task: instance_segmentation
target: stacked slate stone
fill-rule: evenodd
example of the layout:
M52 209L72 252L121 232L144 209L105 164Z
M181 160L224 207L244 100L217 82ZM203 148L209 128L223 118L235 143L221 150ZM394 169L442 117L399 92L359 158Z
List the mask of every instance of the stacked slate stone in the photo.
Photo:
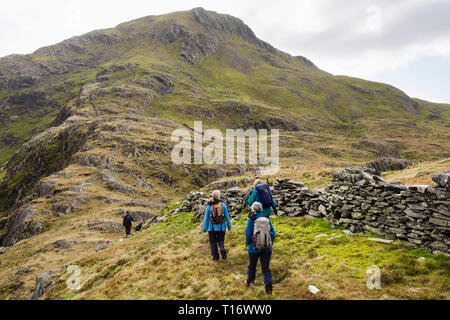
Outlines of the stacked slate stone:
M303 216L308 215L314 217L322 217L325 215L321 213L325 207L323 206L322 202L326 203L326 199L322 193L322 190L311 190L305 187L304 183L295 181L291 181L287 179L277 180L276 181L272 189L272 193L275 201L278 207L278 215L282 216L284 215L292 217Z
M247 189L246 191L241 191L240 187L235 187L227 190L221 194L221 198L227 206L230 216L233 216L240 213L243 210L248 209L247 202L250 195L251 189ZM191 191L186 197L183 205L176 209L174 213L183 212L194 212L197 219L202 219L204 215L206 207L211 198L210 194L201 192Z
M415 186L408 188L404 185L388 183L380 177L359 168L352 168L334 174L333 184L327 189L330 199L326 218L336 225L341 225L353 231L369 231L380 235L399 239L409 242L415 247L422 247L434 251L450 252L450 224L448 172L434 177L435 182L439 181L438 186Z

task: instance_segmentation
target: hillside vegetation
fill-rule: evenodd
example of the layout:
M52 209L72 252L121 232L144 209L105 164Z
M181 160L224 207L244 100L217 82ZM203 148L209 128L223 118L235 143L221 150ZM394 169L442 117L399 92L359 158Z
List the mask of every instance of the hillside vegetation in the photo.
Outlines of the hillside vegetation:
M245 178L252 179L259 173L253 166L173 165L170 155L174 144L170 136L176 128L193 128L193 120L202 120L204 128L280 129L281 171L274 177L301 180L311 187L321 188L329 184L332 172L344 167L362 164L380 156L391 156L422 161L405 170L385 173L387 179L412 184L431 184L431 175L450 169L450 105L433 103L411 98L393 86L342 76L335 76L321 70L306 58L281 52L261 40L239 19L198 8L160 16L149 16L108 29L95 31L40 49L29 55L13 55L0 59L0 248L0 299L28 299L32 295L37 275L54 270L60 271L59 280L65 281L64 265L77 264L83 270L83 289L75 295L59 283L44 298L110 298L211 299L266 298L259 282L252 292L242 287L247 258L242 238L246 212L234 218L235 232L229 236L230 259L217 265L210 263L207 242L190 213L184 213L152 226L131 238L118 242L122 235L121 217L128 209L136 220L152 221L173 206L192 190L205 189L211 183ZM274 222L279 233L273 265L276 282L274 299L448 298L448 258L410 249L399 243L389 246L368 242L365 236L344 236L337 240L315 239L316 234L338 232L322 221L278 217ZM365 285L365 271L372 263L382 266L386 275L382 291L369 291ZM322 289L318 296L310 296L306 284L314 284Z

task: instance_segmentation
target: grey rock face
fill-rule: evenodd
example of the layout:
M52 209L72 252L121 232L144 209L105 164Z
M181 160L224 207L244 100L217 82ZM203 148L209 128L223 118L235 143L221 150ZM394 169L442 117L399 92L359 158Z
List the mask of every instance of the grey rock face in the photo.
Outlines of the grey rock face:
M158 178L159 179L166 184L167 184L173 188L175 184L175 180L169 175L163 171L160 171L155 174L154 173L154 177Z
M32 294L31 300L37 300L41 297L52 288L56 285L56 281L53 280L51 275L47 273L42 273L36 277L36 283L33 295Z
M26 208L22 208L13 213L9 219L5 227L8 231L6 236L3 240L2 245L7 247L12 246L20 240L31 237L42 232L43 226L38 222L30 220L37 210L33 207L28 207Z
M375 169L379 172L383 171L396 170L402 170L413 164L414 163L410 160L401 159L385 157L380 158L372 161L366 164L366 167Z
M111 221L94 221L96 222L88 223L82 226L87 226L89 230L95 230L105 232L117 233L123 231L123 227L121 224Z
M450 171L446 171L440 174L432 176L433 181L437 183L438 185L439 186L448 189L450 189Z
M139 188L147 190L151 190L152 189L151 185L150 185L143 181L139 178L137 178L136 187Z
M73 247L74 242L68 241L65 239L62 239L55 241L53 244L54 247L58 249L69 249Z
M113 175L110 171L104 171L106 170L102 171L98 174L98 175L100 179L106 183L107 187L113 190L129 195L134 195L134 190L127 186L119 182Z
M53 186L57 183L53 181L47 181L45 182L39 182L35 188L35 192L36 192L38 197L43 197L47 195L53 194L54 190L53 191Z

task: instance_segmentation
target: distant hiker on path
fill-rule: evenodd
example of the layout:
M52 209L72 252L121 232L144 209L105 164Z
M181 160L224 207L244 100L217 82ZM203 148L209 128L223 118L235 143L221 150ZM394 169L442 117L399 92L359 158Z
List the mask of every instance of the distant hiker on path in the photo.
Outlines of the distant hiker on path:
M203 232L209 231L209 238L212 256L214 261L220 260L219 256L218 245L223 259L227 259L227 251L224 246L226 229L227 227L230 232L231 230L231 225L228 210L226 205L220 199L220 191L216 190L212 192L212 198L209 202L206 208L203 224L202 231Z
M254 183L254 187L255 187L248 200L248 205L252 207L252 203L259 202L263 205L262 216L265 217L269 217L273 211L276 215L277 211L277 207L275 202L273 199L270 189L270 187L265 184L260 179L256 179Z
M128 210L126 213L126 214L123 219L123 226L124 226L126 230L126 234L128 237L131 233L131 232L132 223L134 220L130 214Z
M254 202L252 206L252 211L249 216L245 233L246 238L245 243L248 248L249 264L248 266L247 279L245 283L248 288L255 280L256 276L256 270L258 259L260 259L261 267L264 279L266 294L272 294L272 274L270 268L270 261L273 248L272 247L276 234L272 224L269 218L264 216L262 203Z

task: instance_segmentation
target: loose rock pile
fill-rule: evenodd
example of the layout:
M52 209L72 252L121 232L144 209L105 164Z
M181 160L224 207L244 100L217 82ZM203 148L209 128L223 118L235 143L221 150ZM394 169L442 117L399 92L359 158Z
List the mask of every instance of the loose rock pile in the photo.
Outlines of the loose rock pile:
M432 178L438 184L434 186L417 186L407 187L398 183L389 183L376 174L376 169L355 167L334 173L332 185L324 189L312 190L306 187L303 183L287 180L276 180L272 188L273 196L279 207L277 215L294 217L301 216L323 218L331 222L335 226L342 226L354 232L361 231L372 232L382 236L403 240L409 243L414 247L421 247L431 251L450 252L450 172L444 172ZM252 189L250 186L244 192L237 186L222 193L222 198L227 205L231 215L238 214L244 209L248 210L247 201ZM183 205L171 213L193 211L199 220L204 214L205 207L210 197L209 194L194 191L187 195Z

